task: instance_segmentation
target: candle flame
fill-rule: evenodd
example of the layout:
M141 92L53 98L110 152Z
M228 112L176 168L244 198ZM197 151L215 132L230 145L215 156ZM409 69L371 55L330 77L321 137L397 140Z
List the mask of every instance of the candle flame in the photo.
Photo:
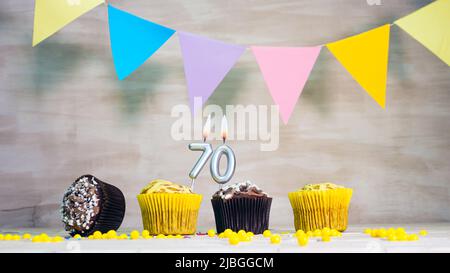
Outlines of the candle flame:
M226 116L223 116L222 120L221 131L221 135L224 142L225 142L228 136L228 128Z
M208 115L208 117L204 126L203 131L203 139L205 142L210 133L211 129L211 115Z

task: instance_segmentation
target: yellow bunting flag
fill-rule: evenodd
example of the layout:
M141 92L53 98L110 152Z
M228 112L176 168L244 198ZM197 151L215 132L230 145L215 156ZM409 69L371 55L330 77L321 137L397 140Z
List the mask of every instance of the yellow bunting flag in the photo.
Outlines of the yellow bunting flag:
M327 47L341 64L345 67L352 76L366 91L382 108L385 108L386 89L387 77L388 59L389 43L390 25L388 24L360 34L328 44Z
M396 21L395 24L401 28L426 47L437 56L450 66L450 0L438 0Z
M100 4L104 2L104 0L36 0L35 3L34 28L32 45L34 46L50 36L77 18Z

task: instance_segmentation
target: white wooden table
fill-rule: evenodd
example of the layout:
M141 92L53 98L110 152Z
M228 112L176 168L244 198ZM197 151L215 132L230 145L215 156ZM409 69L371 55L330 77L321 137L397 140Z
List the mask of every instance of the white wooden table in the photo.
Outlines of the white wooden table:
M236 246L229 244L227 239L211 238L207 236L192 236L182 239L167 239L113 240L78 240L72 239L59 243L33 243L29 241L0 241L0 252L235 252L245 252L249 253L256 252L450 252L450 223L435 224L393 225L353 225L339 238L332 238L330 242L322 242L317 238L311 238L307 247L299 247L296 240L292 235L293 230L285 229L276 229L272 231L282 235L282 244L274 245L269 243L269 239L262 236L255 236L252 242L243 242ZM416 233L421 229L426 229L429 234L416 241L392 242L378 238L373 238L363 233L365 228L398 227L404 227L408 233ZM65 232L48 229L39 229L0 229L0 233L26 233L37 234L44 232L51 236L58 235L66 236ZM129 232L128 228L118 232ZM280 234L287 231L292 234Z

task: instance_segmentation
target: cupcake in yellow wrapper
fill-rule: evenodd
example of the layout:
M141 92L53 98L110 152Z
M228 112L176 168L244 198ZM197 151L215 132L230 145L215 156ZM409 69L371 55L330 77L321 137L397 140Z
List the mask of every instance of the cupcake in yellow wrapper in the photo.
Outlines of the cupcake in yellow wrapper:
M290 192L288 196L294 213L294 222L296 230L313 231L317 229L321 229L326 227L340 231L344 231L347 227L348 219L348 210L353 190L349 188L345 188L331 183L322 183L320 184L309 184L295 192Z
M158 179L149 183L141 192L137 197L140 206L144 229L149 231L150 234L191 234L195 233L198 214L202 197L202 195L193 193L189 187L176 184L165 180Z

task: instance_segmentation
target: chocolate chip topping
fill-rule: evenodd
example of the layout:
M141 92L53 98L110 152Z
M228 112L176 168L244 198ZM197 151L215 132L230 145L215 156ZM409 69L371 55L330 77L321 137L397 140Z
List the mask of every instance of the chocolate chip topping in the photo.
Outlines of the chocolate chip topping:
M96 217L100 211L100 191L97 186L98 184L95 177L89 175L85 175L77 179L66 191L63 198L61 209L62 220L65 225L65 230L74 233L82 233L91 229L94 224Z
M257 198L264 197L268 197L268 195L264 192L257 186L249 181L238 183L227 186L226 186L215 193L212 198L215 199L225 199L225 200L233 198L244 197L252 197Z

